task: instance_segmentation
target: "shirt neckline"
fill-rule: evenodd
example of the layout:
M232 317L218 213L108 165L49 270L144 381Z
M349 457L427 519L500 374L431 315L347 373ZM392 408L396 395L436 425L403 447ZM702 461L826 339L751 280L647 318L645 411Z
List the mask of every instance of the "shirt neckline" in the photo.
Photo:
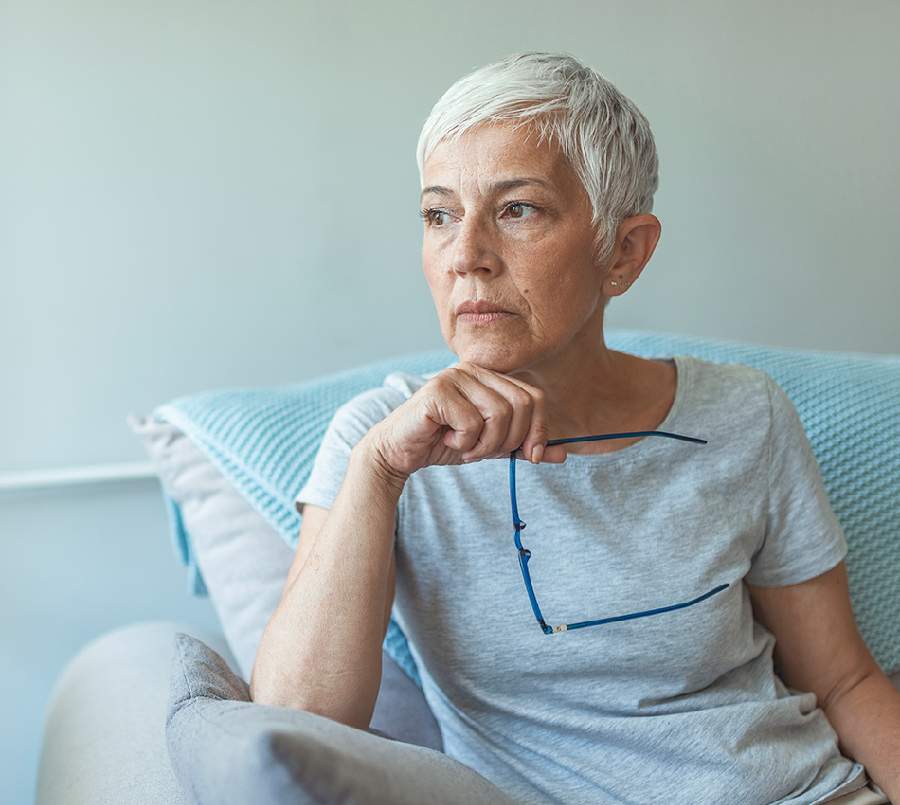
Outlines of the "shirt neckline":
M546 466L558 469L567 465L584 466L617 462L650 454L670 448L674 439L651 435L642 437L636 442L611 452L590 454L569 453L563 464L543 463L532 467ZM663 420L654 429L703 438L703 434L693 433L682 433L678 429L678 422L692 383L694 363L690 355L675 355L665 359L673 361L676 371L676 389L672 405Z

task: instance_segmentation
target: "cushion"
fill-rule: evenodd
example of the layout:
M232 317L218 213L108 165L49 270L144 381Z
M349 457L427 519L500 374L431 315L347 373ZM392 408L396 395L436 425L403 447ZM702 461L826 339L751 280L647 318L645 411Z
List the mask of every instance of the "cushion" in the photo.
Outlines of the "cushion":
M246 501L198 448L177 427L145 417L132 417L127 421L141 438L164 490L178 505L181 516L190 529L192 544L208 595L221 623L227 641L245 679L249 679L262 633L277 605L295 552Z
M861 632L877 661L889 673L900 669L900 582L900 495L896 495L896 478L900 476L900 417L893 415L900 397L900 357L871 354L811 351L668 333L610 328L604 338L610 347L649 358L685 354L712 361L743 363L766 371L785 391L796 407L818 461L829 498L848 539L847 564L852 602ZM310 473L317 448L336 408L360 392L382 383L386 374L397 369L424 374L454 363L456 356L447 349L396 356L308 381L272 387L209 390L178 398L154 410L154 417L177 425L194 441L289 545L295 544L301 519L292 502ZM202 595L203 580L176 505L171 501L173 536L194 592ZM384 648L418 685L422 685L403 633L392 618Z
M173 770L190 801L197 803L280 805L284 803L384 803L416 805L425 802L458 803L513 803L499 788L473 770L438 751L393 740L390 736L371 730L361 730L308 711L252 703L246 683L229 669L223 658L200 639L178 632L171 670L169 705L166 722L166 741Z
M235 657L244 680L249 681L261 636L280 599L294 551L219 471L201 450L175 426L146 417L129 416L129 424L142 439L166 494L177 503L183 522L190 533L198 567L204 576L206 592L217 614L230 651ZM443 744L440 730L420 688L409 678L387 653L382 653L382 679L370 726L403 741L442 750Z

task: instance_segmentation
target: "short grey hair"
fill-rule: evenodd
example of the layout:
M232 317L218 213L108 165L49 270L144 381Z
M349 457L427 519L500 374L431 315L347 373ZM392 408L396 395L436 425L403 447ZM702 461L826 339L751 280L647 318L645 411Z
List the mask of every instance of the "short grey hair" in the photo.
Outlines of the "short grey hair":
M617 229L625 217L652 212L654 194L658 186L658 158L650 124L634 103L597 72L566 53L532 52L516 53L477 69L456 81L437 101L423 125L416 149L421 185L425 161L440 141L455 139L479 123L513 121L514 127L531 126L538 132L538 146L545 139L555 138L584 187L592 206L592 223L595 229L594 258L604 264L612 257Z

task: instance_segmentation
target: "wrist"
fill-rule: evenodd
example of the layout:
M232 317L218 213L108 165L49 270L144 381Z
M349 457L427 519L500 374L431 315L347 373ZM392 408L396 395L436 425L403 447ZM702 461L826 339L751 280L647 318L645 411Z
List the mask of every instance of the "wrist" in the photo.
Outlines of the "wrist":
M381 480L389 491L396 493L398 498L402 493L409 476L393 468L385 459L376 434L373 428L351 450L351 460L355 457L358 462L363 465L377 478Z

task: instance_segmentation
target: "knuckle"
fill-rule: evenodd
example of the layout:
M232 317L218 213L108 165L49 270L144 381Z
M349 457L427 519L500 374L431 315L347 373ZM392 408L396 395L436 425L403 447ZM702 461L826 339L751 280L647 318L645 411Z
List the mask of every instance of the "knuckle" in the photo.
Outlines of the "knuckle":
M463 415L463 418L465 422L464 427L466 433L480 433L483 429L484 421L479 413L473 409L467 409Z
M541 421L537 421L532 427L532 431L536 436L536 441L547 441L549 434L549 429L545 422Z
M532 410L534 406L534 399L528 392L520 388L516 395L516 401L518 406L527 410Z
M496 406L500 409L500 414L505 418L511 417L515 409L514 405L507 399L502 397L498 399Z
M455 367L451 367L443 370L428 381L432 388L437 393L445 393L456 385L456 378L458 374Z

